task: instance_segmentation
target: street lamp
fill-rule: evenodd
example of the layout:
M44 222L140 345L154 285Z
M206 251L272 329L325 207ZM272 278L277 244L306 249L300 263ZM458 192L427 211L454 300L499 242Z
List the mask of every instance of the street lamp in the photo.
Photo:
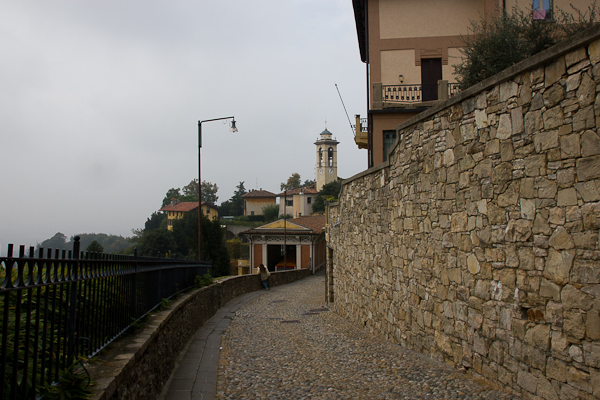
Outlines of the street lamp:
M201 219L202 211L201 204L202 206L201 181L201 158L202 136L202 123L220 120L225 120L232 119L230 131L234 133L238 131L234 117L223 117L225 118L220 118L198 121L198 144L199 142L198 151L198 191L199 197L198 204L199 202L198 213L198 257L199 261L202 261L202 236Z

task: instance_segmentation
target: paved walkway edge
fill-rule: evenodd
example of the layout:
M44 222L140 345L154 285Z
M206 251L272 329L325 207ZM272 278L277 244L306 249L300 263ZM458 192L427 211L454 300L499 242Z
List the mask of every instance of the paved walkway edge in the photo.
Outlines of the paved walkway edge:
M251 300L265 293L263 289L245 294L233 299L219 309L214 316L205 323L193 336L187 345L176 358L176 365L169 379L158 397L159 400L208 400L215 399L219 356L222 335L227 329L236 311Z

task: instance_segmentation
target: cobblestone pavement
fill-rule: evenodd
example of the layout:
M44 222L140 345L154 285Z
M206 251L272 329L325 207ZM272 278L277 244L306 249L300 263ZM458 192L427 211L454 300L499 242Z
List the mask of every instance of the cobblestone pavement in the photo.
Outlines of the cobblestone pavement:
M382 340L351 324L324 306L324 274L319 274L289 285L274 288L253 299L239 309L222 338L217 381L216 399L472 399L515 399L516 397L486 387L462 373L428 357Z

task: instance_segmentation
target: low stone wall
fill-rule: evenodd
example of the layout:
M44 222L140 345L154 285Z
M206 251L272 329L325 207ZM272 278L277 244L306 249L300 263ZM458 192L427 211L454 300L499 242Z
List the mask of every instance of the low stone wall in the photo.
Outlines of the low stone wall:
M327 237L332 262L328 267L328 292L337 312L376 334L451 364L527 399L600 399L600 137L597 122L600 117L600 29L595 28L509 69L398 126L398 142L390 154L389 161L343 182L339 203L329 206Z
M89 368L92 379L95 383L92 398L96 400L155 399L161 391L173 371L177 357L185 347L195 332L211 318L221 306L238 296L261 289L259 274L230 277L208 286L183 295L173 302L172 306L149 317L148 321L140 332L124 337L112 345L106 355L99 356ZM271 273L269 280L271 286L283 285L310 276L310 271L306 269Z

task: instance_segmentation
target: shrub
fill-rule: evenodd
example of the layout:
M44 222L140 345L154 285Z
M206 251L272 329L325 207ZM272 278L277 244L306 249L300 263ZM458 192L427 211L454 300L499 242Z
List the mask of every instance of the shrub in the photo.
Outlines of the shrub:
M505 10L501 10L487 21L483 18L479 21L471 21L470 36L463 37L464 46L461 50L463 57L462 62L454 66L454 71L458 82L463 90L480 82L525 59L550 47L573 34L583 31L597 24L599 10L595 0L586 12L582 12L572 5L573 12L569 13L557 8L552 18L545 20L536 20L532 18L531 11L525 12L515 7L510 13Z

